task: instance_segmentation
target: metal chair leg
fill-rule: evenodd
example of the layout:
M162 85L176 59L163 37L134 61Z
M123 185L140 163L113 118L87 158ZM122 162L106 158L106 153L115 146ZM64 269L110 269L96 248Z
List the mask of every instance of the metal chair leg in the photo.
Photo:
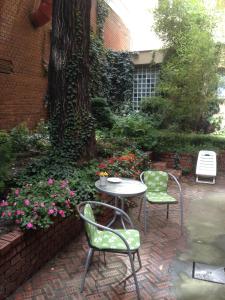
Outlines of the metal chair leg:
M85 264L85 268L83 276L81 282L80 291L82 294L84 287L85 280L90 264L91 260L93 256L94 251L91 247L88 252Z
M169 204L167 204L167 220L169 217Z
M130 261L132 272L133 275L136 288L137 298L139 300L141 300L141 297L138 283L136 273L134 266L134 264L131 253L129 251L128 254Z
M146 202L147 202L145 198L144 200L144 234L146 234L147 228L147 211Z
M140 266L139 271L142 267L141 259L140 256L139 251L138 249L137 254L139 264L139 268Z
M140 217L143 204L143 197L141 200L141 204L140 205L138 218L140 222Z
M183 233L183 198L181 194L180 201L180 215L181 229L181 236Z

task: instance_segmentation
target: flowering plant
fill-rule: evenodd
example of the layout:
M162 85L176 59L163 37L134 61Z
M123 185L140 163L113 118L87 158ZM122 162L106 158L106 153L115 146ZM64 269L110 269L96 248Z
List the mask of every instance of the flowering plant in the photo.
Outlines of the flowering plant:
M121 177L125 177L137 179L141 173L143 171L149 168L149 160L147 156L143 154L139 155L136 155L132 153L128 153L127 155L118 156L114 156L107 159L102 162L98 165L98 170L96 174L98 175L102 172L107 172L111 176Z
M6 200L0 203L0 217L6 219L11 219L23 229L27 229L48 228L53 222L53 217L57 217L64 218L73 213L76 203L75 192L70 190L67 180L57 181L51 178L46 181L42 181L35 184L27 184L20 189L14 189L8 196Z

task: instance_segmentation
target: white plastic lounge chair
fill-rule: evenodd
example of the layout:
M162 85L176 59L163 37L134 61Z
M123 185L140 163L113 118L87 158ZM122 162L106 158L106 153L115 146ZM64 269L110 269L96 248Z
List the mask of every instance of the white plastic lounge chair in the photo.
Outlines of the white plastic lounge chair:
M217 172L217 166L216 153L213 151L212 151L203 150L199 151L196 168L196 182L199 183L204 183L215 184L215 180Z

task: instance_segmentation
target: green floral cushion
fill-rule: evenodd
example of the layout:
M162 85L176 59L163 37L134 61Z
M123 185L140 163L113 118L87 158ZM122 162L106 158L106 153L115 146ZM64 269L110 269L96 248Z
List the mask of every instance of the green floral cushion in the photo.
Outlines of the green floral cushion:
M165 192L167 191L168 181L168 175L166 172L160 171L146 171L144 174L144 181L147 186L147 191L156 192Z
M85 228L89 239L91 243L94 239L98 231L97 227L87 222L85 222ZM91 221L95 222L95 219L92 208L91 208L90 204L86 204L84 210L84 216Z
M176 203L177 201L177 200L165 192L155 192L147 191L146 193L146 197L149 202L158 204L161 203L161 204L166 203Z
M97 248L102 249L123 250L127 250L127 248L125 244L120 237L113 233L114 232L106 231L102 231L97 229L97 227L87 222L85 222L85 227L88 237L90 241L91 245ZM129 230L121 229L115 230L122 235L126 240L127 241L130 248L132 250L138 249L140 246L140 236L138 231L133 229L127 229ZM95 222L95 220L92 208L91 208L90 204L86 204L84 210L84 216L88 219L94 222Z
M127 248L125 244L121 238L112 232L108 231L102 231L98 230L98 232L94 239L93 239L91 244L95 247L101 249L122 250L127 250ZM128 230L122 229L115 230L122 235L126 240L131 250L135 250L139 248L140 246L140 236L138 231L133 229L126 229Z

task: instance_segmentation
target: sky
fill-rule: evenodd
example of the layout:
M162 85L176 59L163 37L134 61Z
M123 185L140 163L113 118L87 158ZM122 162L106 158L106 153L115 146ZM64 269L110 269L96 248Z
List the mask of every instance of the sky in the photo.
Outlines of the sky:
M153 29L154 22L153 15L153 11L155 7L157 7L158 0L107 0L108 3L113 9L121 18L130 31L131 37L131 51L150 50L159 49L163 47L163 44L155 33ZM216 40L225 43L225 12L223 11L218 17L218 27L215 33ZM204 0L207 8L212 11L215 6L217 1L225 1L225 0Z

